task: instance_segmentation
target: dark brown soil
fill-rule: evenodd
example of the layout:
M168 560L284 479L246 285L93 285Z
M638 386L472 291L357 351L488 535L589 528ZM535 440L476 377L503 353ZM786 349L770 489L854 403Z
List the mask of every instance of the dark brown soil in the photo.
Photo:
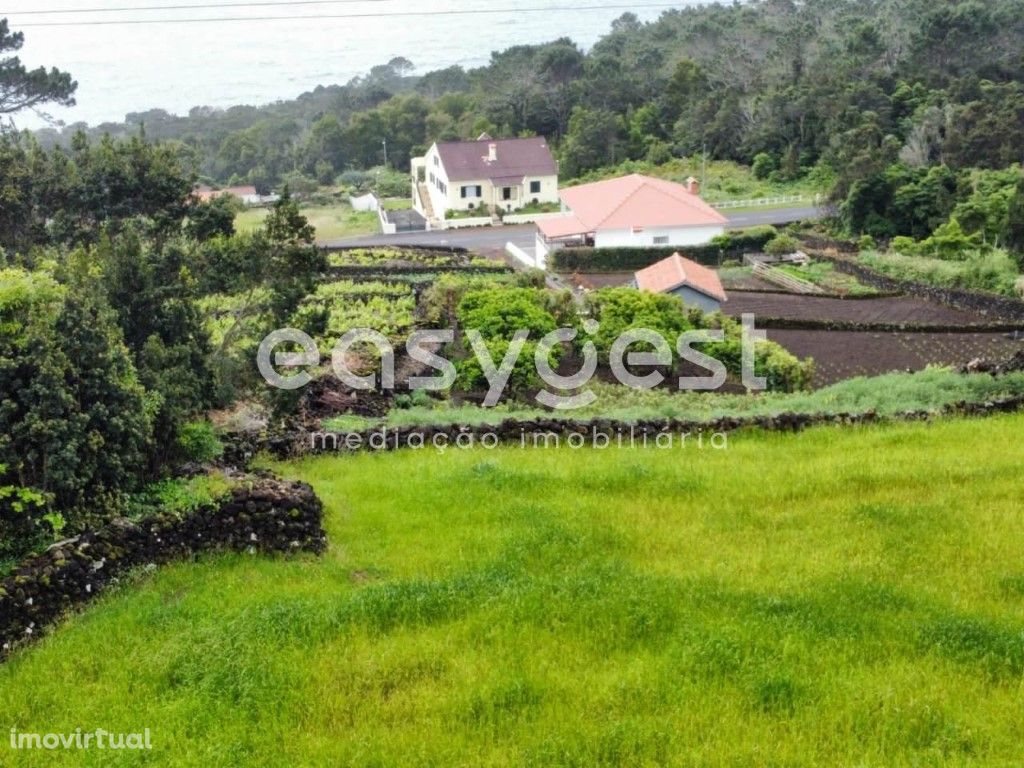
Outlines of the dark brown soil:
M977 358L1005 359L1024 349L1024 341L1015 341L1003 333L891 333L791 330L769 330L768 337L801 358L812 357L816 363L815 385L821 387L852 377L877 375L898 371L917 371L926 368L929 364L959 367Z
M731 293L723 310L734 317L749 312L758 317L824 321L836 321L871 324L962 325L984 324L991 321L979 314L954 309L922 299L907 297L886 297L863 299L840 299L828 297L762 293Z

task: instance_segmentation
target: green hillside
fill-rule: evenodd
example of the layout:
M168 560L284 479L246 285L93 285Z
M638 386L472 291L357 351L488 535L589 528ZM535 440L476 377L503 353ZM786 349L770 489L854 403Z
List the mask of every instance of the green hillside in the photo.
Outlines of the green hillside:
M1019 442L1024 416L788 434L734 435L728 450L454 450L323 458L277 467L313 483L326 504L331 548L325 558L290 561L224 556L162 569L109 596L0 668L0 702L21 731L152 729L155 749L144 757L148 765L807 765L1007 765L1018 759L1024 666L1024 521L1020 516ZM1 745L4 765L111 765L111 752L19 753Z

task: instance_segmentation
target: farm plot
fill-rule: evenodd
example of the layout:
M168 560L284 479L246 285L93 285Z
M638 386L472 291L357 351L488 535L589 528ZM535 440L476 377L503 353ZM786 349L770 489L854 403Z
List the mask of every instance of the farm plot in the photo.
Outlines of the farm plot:
M415 323L416 301L412 286L406 283L394 283L379 281L356 282L344 280L320 285L316 292L305 299L296 315L298 328L323 329L322 351L327 353L342 335L354 329L372 328L393 341L399 341L409 335Z
M382 247L378 248L356 248L333 251L329 253L329 264L335 268L373 268L396 269L413 267L445 269L454 268L505 269L505 267L489 259L465 252L411 248Z
M968 326L984 324L991 321L979 314L958 310L922 299L907 297L883 297L854 300L815 296L804 296L770 293L732 293L724 309L727 314L734 316L750 313L760 317L815 321L831 321L864 324L904 324L949 326L958 325Z
M800 358L811 357L815 363L814 386L820 387L858 376L872 376L897 371L919 371L931 365L962 365L976 358L1004 359L1024 348L1024 341L1015 341L1009 335L1000 333L914 333L892 332L888 333L806 330L769 330L767 336Z

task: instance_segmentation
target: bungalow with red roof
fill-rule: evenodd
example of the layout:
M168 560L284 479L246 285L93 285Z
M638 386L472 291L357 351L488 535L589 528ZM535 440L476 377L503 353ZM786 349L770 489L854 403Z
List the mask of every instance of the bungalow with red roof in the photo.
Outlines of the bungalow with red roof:
M559 194L566 212L563 216L537 221L537 262L543 264L551 251L565 246L586 245L601 248L682 246L703 244L724 233L728 220L699 197L699 184L692 177L686 185L636 174L564 189Z
M424 157L411 159L414 208L430 222L442 222L449 211L469 212L479 210L482 216L489 216L492 210L514 211L527 205L537 203L558 203L558 166L544 137L496 140L484 133L476 141L442 142L433 144Z
M720 310L721 304L727 301L727 296L717 272L677 253L635 273L634 284L638 289L652 292L675 295L689 307L700 309L707 314Z

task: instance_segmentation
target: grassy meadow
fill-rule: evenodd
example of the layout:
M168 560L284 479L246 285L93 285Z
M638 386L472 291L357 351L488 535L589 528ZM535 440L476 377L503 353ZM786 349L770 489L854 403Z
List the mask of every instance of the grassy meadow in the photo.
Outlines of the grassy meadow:
M345 201L329 205L303 205L300 211L315 228L317 241L324 241L379 233L380 229L377 213L356 211ZM235 220L236 230L243 233L251 231L259 227L266 218L269 208L249 208L238 214Z
M1020 761L1024 663L1024 524L1020 511L1020 444L1024 416L812 431L798 435L747 433L732 436L728 449L458 450L316 458L274 468L313 483L326 504L330 551L321 559L279 560L219 555L141 575L0 668L0 730L152 729L155 750L148 754L17 752L0 741L0 765L393 766L873 766L1010 765Z

